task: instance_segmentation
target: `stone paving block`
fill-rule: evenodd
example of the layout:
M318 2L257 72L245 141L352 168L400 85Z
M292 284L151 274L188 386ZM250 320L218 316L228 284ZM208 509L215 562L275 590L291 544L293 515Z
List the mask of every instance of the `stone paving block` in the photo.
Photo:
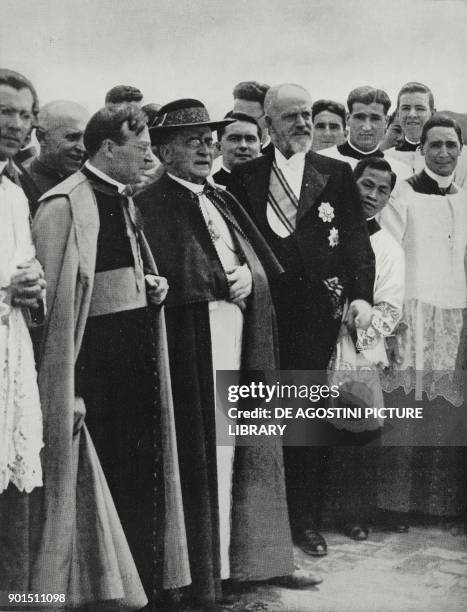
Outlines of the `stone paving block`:
M398 571L421 575L435 568L438 568L442 561L436 556L425 555L422 551L411 555L404 559L400 560L395 569Z
M451 562L449 563L444 563L439 566L439 571L448 573L457 574L463 576L467 576L467 564L459 562L457 563Z
M449 550L445 548L437 547L433 547L425 549L426 554L440 557L442 559L457 561L463 561L467 562L467 546L460 550Z
M455 586L463 589L467 589L467 577L462 578L457 580L456 579Z
M438 571L434 571L425 577L425 585L431 589L449 588L455 583L456 579L455 575L440 572Z

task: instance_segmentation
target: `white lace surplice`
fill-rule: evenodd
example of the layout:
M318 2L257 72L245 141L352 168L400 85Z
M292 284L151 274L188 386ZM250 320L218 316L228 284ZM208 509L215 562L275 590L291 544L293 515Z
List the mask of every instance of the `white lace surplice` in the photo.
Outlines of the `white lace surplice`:
M362 403L371 407L383 407L384 403L380 381L381 367L388 364L385 343L385 338L393 333L401 315L404 290L404 255L402 249L386 230L382 229L369 237L375 256L374 304L372 322L366 330L357 329L357 352L354 344L348 333L346 326L342 324L334 356L330 365L330 381L334 384L346 384L349 390L361 399ZM382 423L379 419L369 420L335 419L331 421L339 429L345 429L356 432L378 428Z
M466 281L464 260L467 242L467 194L461 190L457 193L444 196L415 193L409 184L404 184L394 201L384 209L381 215L381 222L403 246L406 256L406 289L402 320L398 333L402 352L402 362L394 365L384 383L386 392L402 386L408 392L415 390L417 399L421 399L424 391L430 401L439 395L454 405L461 405L463 401L462 378L456 370L456 363L462 334L463 314L466 303Z
M30 233L28 203L21 190L6 178L2 177L0 184L0 493L6 489L11 481L21 491L29 492L35 487L42 485L42 473L39 453L43 445L42 438L42 419L32 345L28 329L21 309L9 305L5 301L8 293L3 289L9 286L11 276L17 265L31 259L35 253Z

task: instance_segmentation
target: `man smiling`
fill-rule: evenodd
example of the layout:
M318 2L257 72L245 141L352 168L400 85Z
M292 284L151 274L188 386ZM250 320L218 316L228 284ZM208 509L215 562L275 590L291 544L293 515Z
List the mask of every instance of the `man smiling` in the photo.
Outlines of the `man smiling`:
M413 172L417 172L423 168L423 160L420 151L420 139L423 127L427 121L435 111L433 92L424 84L417 82L407 82L401 89L398 95L396 112L404 134L404 140L400 145L388 149L386 153L392 165L392 160L397 160L408 165Z
M85 152L83 141L84 130L90 114L77 103L69 101L56 101L47 104L40 109L36 131L36 136L40 144L40 152L39 157L33 159L27 169L31 177L35 183L41 195L78 170L84 162Z

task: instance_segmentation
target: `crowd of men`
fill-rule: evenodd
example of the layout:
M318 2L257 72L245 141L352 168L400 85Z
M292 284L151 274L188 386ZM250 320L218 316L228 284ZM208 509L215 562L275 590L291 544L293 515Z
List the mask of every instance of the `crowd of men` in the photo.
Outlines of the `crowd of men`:
M189 98L143 105L143 94L133 86L116 86L105 96L105 106L93 114L73 101L59 100L40 106L33 83L16 72L0 68L0 357L2 361L0 433L0 590L63 594L70 609L163 609L199 606L202 610L234 596L249 581L302 589L322 582L320 575L294 565L294 544L316 558L327 554L327 543L320 532L326 513L333 507L335 524L354 540L366 540L375 507L386 526L404 534L415 513L449 519L465 517L465 453L460 441L445 448L421 443L412 427L404 447L366 448L382 424L314 422L310 438L321 442L282 448L281 439L264 439L255 445L219 444L219 433L230 422L216 400L216 371L229 369L239 383L251 372L312 371L314 383L356 383L358 370L374 372L372 387L348 395L356 405L411 405L422 400L434 408L462 407L466 300L467 193L463 189L467 165L460 126L450 116L436 113L433 94L427 86L413 81L401 87L393 114L388 93L375 87L359 86L349 93L346 106L328 99L313 100L302 85L243 82L234 87L232 107L222 119L212 120L203 102ZM351 446L330 448L328 440Z

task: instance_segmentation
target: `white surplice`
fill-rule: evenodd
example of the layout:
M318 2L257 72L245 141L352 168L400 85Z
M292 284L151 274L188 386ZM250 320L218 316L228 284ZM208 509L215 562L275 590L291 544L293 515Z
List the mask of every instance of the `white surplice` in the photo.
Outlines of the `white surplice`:
M16 271L17 266L26 262L34 257L35 253L30 231L28 202L21 189L4 176L0 178L0 493L7 488L11 481L20 491L30 492L34 488L42 485L42 473L39 453L42 447L42 420L33 350L28 328L21 309L10 304L8 298L8 288L12 274Z

